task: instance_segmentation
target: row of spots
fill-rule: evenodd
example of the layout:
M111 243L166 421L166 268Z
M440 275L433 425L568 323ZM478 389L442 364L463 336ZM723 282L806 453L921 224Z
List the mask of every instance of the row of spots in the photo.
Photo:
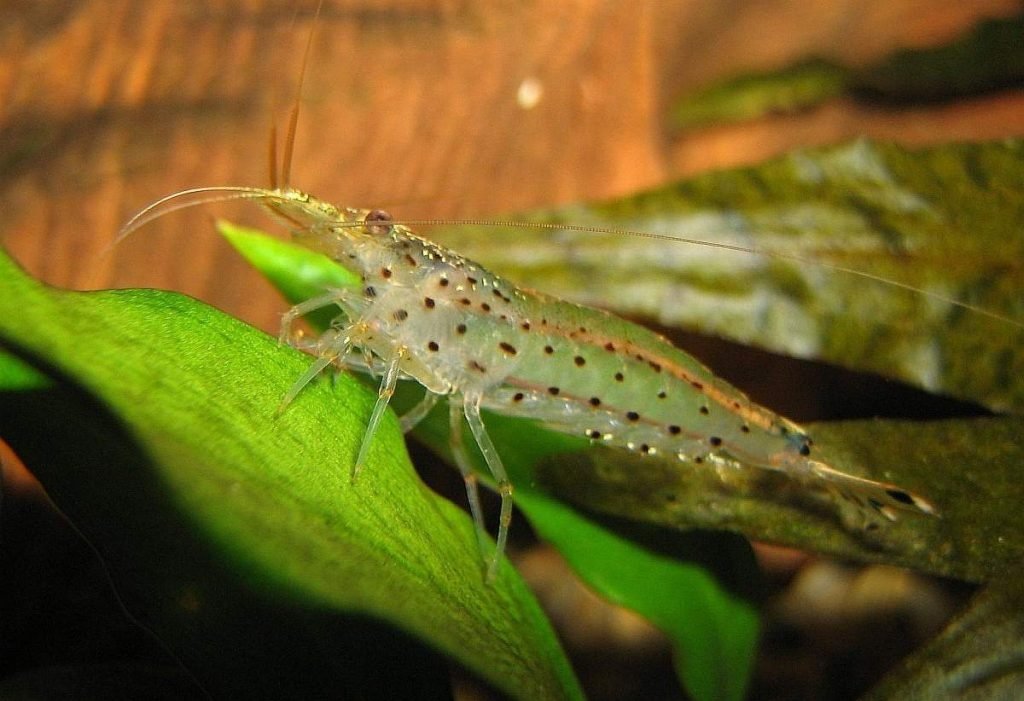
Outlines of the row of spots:
M629 355L638 362L645 363L654 373L662 373L664 369L662 364L641 352L631 352L630 343L626 342L620 346L611 340L603 344L604 351ZM706 393L704 383L682 371L677 377L701 393ZM518 355L518 347L507 341L499 341L497 345L502 354L511 357ZM654 454L658 449L645 442L638 445L628 441L627 448L646 454ZM508 305L513 299L494 284L491 292L495 298ZM390 221L386 213L374 211L366 216L367 223ZM889 490L889 496L904 503L911 503L911 497L899 490ZM589 438L610 440L613 436L594 429L584 432ZM634 425L642 419L639 412L631 410L622 413L626 420ZM672 423L664 428L669 436L679 436L683 427ZM571 340L590 333L584 325L568 333ZM712 434L707 440L710 447L719 448L723 445L723 438ZM573 364L580 369L588 364L585 356L577 354L572 357ZM393 313L394 320L401 322L409 318L408 310L400 309ZM743 403L738 399L729 397L729 406L738 413L742 411ZM437 302L433 297L424 296L423 307L428 310L436 308ZM377 297L377 291L371 284L364 287L364 295L370 299ZM436 280L439 288L449 288L451 280L443 275ZM404 258L408 265L414 268L418 266L418 261L406 251ZM489 314L493 309L488 302L479 300L479 310ZM471 297L466 296L457 300L462 306L471 307L475 303ZM470 360L469 368L484 373L485 369L477 360ZM439 353L440 347L437 341L427 341L427 350ZM625 373L620 370L612 375L616 383L625 383ZM809 441L803 441L799 448L800 455L810 454ZM383 279L387 280L393 277L393 271L385 266L380 272ZM587 401L595 409L602 406L601 398L594 396ZM475 289L480 280L468 273L465 280ZM561 387L547 387L547 393L554 397L561 395ZM463 336L467 333L467 324L459 323L456 327L456 333ZM707 404L697 407L700 414L707 417L711 412ZM657 392L657 399L666 400L669 394L664 388ZM429 246L424 246L423 255L429 259L435 258ZM557 351L552 345L546 345L543 352L549 356ZM525 393L517 392L512 400L519 403L525 399ZM527 332L531 330L531 324L525 321L520 323L520 328ZM750 427L744 422L739 426L742 433L750 433ZM784 425L776 427L784 437L790 431ZM704 456L694 456L694 463L704 462ZM463 261L454 261L456 269L464 267ZM407 251L410 246L408 241L402 241L402 248ZM548 326L547 318L540 320L541 326ZM378 233L391 228L375 227ZM682 460L687 457L681 452L676 453ZM507 316L502 313L501 318L507 320Z
M505 355L512 356L518 355L518 348L506 341L500 341L497 346ZM635 411L626 411L625 416L629 422L639 422L641 416ZM475 359L469 362L470 368L478 372L486 372L486 368ZM576 354L573 358L574 365L581 368L586 366L586 358ZM395 320L402 321L408 318L408 311L400 309L394 313ZM427 349L432 352L439 352L441 346L435 341L428 341ZM427 309L434 309L437 303L433 298L425 297L424 304ZM679 435L682 427L671 425L666 428L670 435ZM715 447L721 447L722 441L718 436L711 436L708 442ZM602 405L599 397L590 397L589 403L594 409ZM466 324L461 323L456 326L456 332L463 336L468 330ZM656 372L661 372L661 364L647 360L649 366ZM553 386L548 388L548 393L553 396L559 396L561 389ZM621 371L614 374L615 382L624 382L625 376ZM710 412L708 406L702 405L697 411L706 417ZM549 355L554 354L555 348L550 345L545 345L544 352ZM800 453L806 456L811 451L806 444L800 447ZM746 423L740 425L740 431L747 434L751 431ZM699 390L704 387L700 382L691 381L690 385ZM667 399L667 391L660 390L657 395L659 399ZM609 342L604 347L611 351L616 350L613 343ZM646 358L641 354L634 355L638 361L644 362ZM525 330L530 330L529 322L524 322L520 325ZM515 397L515 401L522 401L523 395L519 392ZM371 296L376 294L371 286L368 290ZM740 402L736 401L733 406L738 408ZM442 282L447 282L447 278L442 278ZM581 332L586 330L580 327Z

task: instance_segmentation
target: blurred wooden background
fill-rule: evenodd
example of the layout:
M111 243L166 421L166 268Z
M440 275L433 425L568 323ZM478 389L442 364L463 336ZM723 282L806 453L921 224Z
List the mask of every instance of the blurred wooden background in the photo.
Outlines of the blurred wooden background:
M751 163L792 148L835 142L863 134L915 144L1024 134L1024 96L1018 91L932 107L873 109L842 100L803 114L677 135L667 127L668 104L680 93L743 72L773 69L812 53L854 66L872 62L897 48L945 43L980 19L1020 12L1021 2L1004 0L761 0L474 2L467 0L326 0L316 34L305 84L292 183L338 204L386 207L405 217L493 216L520 209L616 195L710 168ZM3 4L0 14L0 240L31 271L52 284L75 287L155 286L191 293L270 330L284 305L212 232L212 216L267 222L250 208L215 205L169 216L139 232L110 256L102 253L124 221L148 202L180 188L218 184L266 185L267 133L274 113L280 125L292 97L316 0L54 0ZM540 100L530 108L516 100L524 80L541 87Z

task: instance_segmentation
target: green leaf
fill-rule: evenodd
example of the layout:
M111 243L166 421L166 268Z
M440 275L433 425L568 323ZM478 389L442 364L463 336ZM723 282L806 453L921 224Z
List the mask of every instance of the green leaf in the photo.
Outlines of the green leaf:
M536 489L519 489L516 503L538 531L539 536L556 547L585 582L610 601L636 611L662 630L673 642L676 671L688 692L696 699L743 699L754 660L759 628L759 614L748 598L724 589L723 583L735 582L740 572L758 582L757 566L749 543L744 538L730 538L724 534L698 533L677 540L690 546L665 554L646 549L636 540L621 536L622 524L610 529L592 517L586 517ZM734 571L714 573L708 563L692 562L698 550L716 558L717 564L727 563Z
M769 114L794 112L814 106L821 102L841 95L847 87L848 73L842 67L819 59L810 59L774 72L745 75L715 84L680 99L672 109L672 122L675 127L683 129L754 119Z
M408 634L455 658L506 693L517 698L580 698L580 691L545 617L515 570L505 565L494 585L486 586L469 518L424 487L409 464L395 420L385 419L360 480L352 485L349 474L374 396L350 377L310 385L281 416L274 414L281 397L310 360L239 322L182 295L150 290L72 292L47 288L26 277L5 255L0 258L0 434L23 457L55 502L100 551L125 604L194 673L208 692L221 697L303 697L324 692L325 685L355 691L403 684L377 669L411 669L407 685L429 694L438 672L417 672L431 655L412 644Z
M900 102L946 100L1017 85L1024 76L1024 45L1019 41L1024 29L1024 17L1015 16L981 22L970 32L948 45L925 49L902 49L869 66L849 68L818 58L803 59L775 71L738 76L681 97L672 108L672 121L676 127L685 129L755 119L771 114L796 112L845 95L877 101Z
M1024 525L1019 517L1019 505L1024 499L1024 488L1019 477L1024 453L1019 437L1024 434L1024 418L1010 417L919 422L903 421L854 421L808 424L821 458L842 471L890 481L925 495L939 507L940 518L909 516L870 532L844 526L836 520L833 506L825 496L779 474L751 471L722 476L710 471L651 459L629 458L604 451L593 451L540 466L536 480L558 496L598 511L676 528L728 529L754 538L848 560L899 565L942 576L980 582L999 577L1024 553Z
M528 215L527 221L627 229L663 235L669 240L589 232L488 228L456 226L433 229L430 237L516 281L557 296L631 316L653 319L662 326L690 328L797 357L821 360L904 380L932 392L969 399L1001 412L1024 406L1024 141L950 145L913 151L890 145L859 141L836 147L796 152L755 167L707 174L611 202L567 207ZM683 237L774 252L776 256L756 255L675 240ZM828 265L853 269L915 288L909 291L837 270ZM922 294L920 290L971 304L1001 316L995 318Z
M743 699L757 641L758 620L749 589L743 596L724 588L722 584L757 581L756 567L750 547L745 541L704 534L698 538L680 539L677 533L671 555L651 552L647 540L587 517L532 486L534 466L549 458L556 459L564 452L586 446L586 442L547 432L527 423L488 414L486 424L516 488L516 503L543 539L556 546L579 575L601 595L643 615L669 635L675 645L677 670L689 693L696 699ZM323 287L318 281L303 285L289 274L310 256L305 250L220 221L217 228L293 302L322 293ZM439 453L446 453L448 444L446 412L438 412L418 428L416 434ZM714 576L707 569L692 562L696 555L705 556L713 543L715 563L728 563L730 571ZM329 280L334 277L327 269L338 265L324 256L315 260L325 271L306 279ZM532 437L524 446L523 435L528 433ZM690 541L681 549L680 541Z

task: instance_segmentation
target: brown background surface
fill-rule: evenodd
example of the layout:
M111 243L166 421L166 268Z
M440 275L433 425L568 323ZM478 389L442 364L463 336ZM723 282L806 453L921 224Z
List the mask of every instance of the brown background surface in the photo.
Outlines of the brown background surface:
M952 104L907 108L871 108L843 100L806 113L673 135L665 117L673 96L741 72L775 68L812 53L854 66L869 63L897 48L945 43L980 18L1020 12L1021 3L1008 0L937 1L933 0L694 0L687 2L469 2L465 0L327 0L317 28L304 89L293 184L339 204L383 206L404 217L496 216L512 210L617 195L700 170L753 162L785 150L866 135L916 144L1024 133L1024 93L1009 91ZM101 254L129 215L157 197L185 187L216 184L266 185L268 127L275 113L280 124L293 94L314 0L185 1L84 0L77 2L3 3L0 16L0 239L27 268L51 283L73 287L152 286L184 290L272 330L283 305L211 230L212 215L266 221L238 205L205 207L165 217L107 256ZM533 110L517 106L516 91L527 77L541 81L544 96Z

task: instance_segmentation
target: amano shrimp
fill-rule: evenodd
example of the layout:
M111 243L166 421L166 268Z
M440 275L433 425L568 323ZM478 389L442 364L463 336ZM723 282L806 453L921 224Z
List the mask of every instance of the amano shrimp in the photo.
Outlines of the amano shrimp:
M402 419L403 429L409 430L443 397L449 401L450 447L464 480L481 551L486 552L486 535L473 465L466 450L466 424L494 479L501 503L495 550L488 560L487 578L493 578L506 544L512 512L513 490L499 454L488 435L481 411L531 419L553 430L643 455L665 455L702 466L771 469L828 492L840 508L851 507L867 521L877 514L893 520L898 510L934 515L937 509L925 499L901 487L844 473L816 459L812 438L799 425L756 403L660 335L609 313L521 288L456 253L420 237L382 211L337 207L290 187L276 188L202 188L181 192L154 203L126 225L125 234L157 215L191 203L173 203L180 197L217 194L257 201L291 226L297 243L325 254L360 277L359 289L336 289L294 306L284 317L280 336L319 356L283 399L283 407L323 370L335 364L380 376L378 396L351 472L355 482L399 379L413 380L425 388L425 398ZM313 341L293 339L291 323L308 312L335 306L343 314L332 328Z
M361 278L360 289L336 288L294 306L283 316L280 339L318 356L281 400L282 411L308 383L333 364L381 377L377 398L351 472L355 484L399 379L415 381L425 389L424 398L400 420L405 433L412 429L443 397L448 399L450 449L463 478L488 581L494 578L506 545L512 514L514 488L486 428L481 411L534 420L549 429L646 456L662 455L713 468L755 468L777 471L830 493L840 511L849 507L868 525L877 514L894 521L899 510L934 516L938 510L924 498L899 486L846 474L815 458L812 437L794 422L758 404L662 336L608 312L522 288L458 254L421 237L383 211L335 206L288 185L302 84L313 38L309 33L278 177L274 134L270 141L270 187L199 187L170 194L145 207L123 226L117 241L164 214L198 204L236 199L255 200L291 227L295 242L324 254ZM489 556L475 470L466 448L466 424L501 495L495 550ZM333 326L312 342L292 335L293 322L312 311L333 307L342 312Z

